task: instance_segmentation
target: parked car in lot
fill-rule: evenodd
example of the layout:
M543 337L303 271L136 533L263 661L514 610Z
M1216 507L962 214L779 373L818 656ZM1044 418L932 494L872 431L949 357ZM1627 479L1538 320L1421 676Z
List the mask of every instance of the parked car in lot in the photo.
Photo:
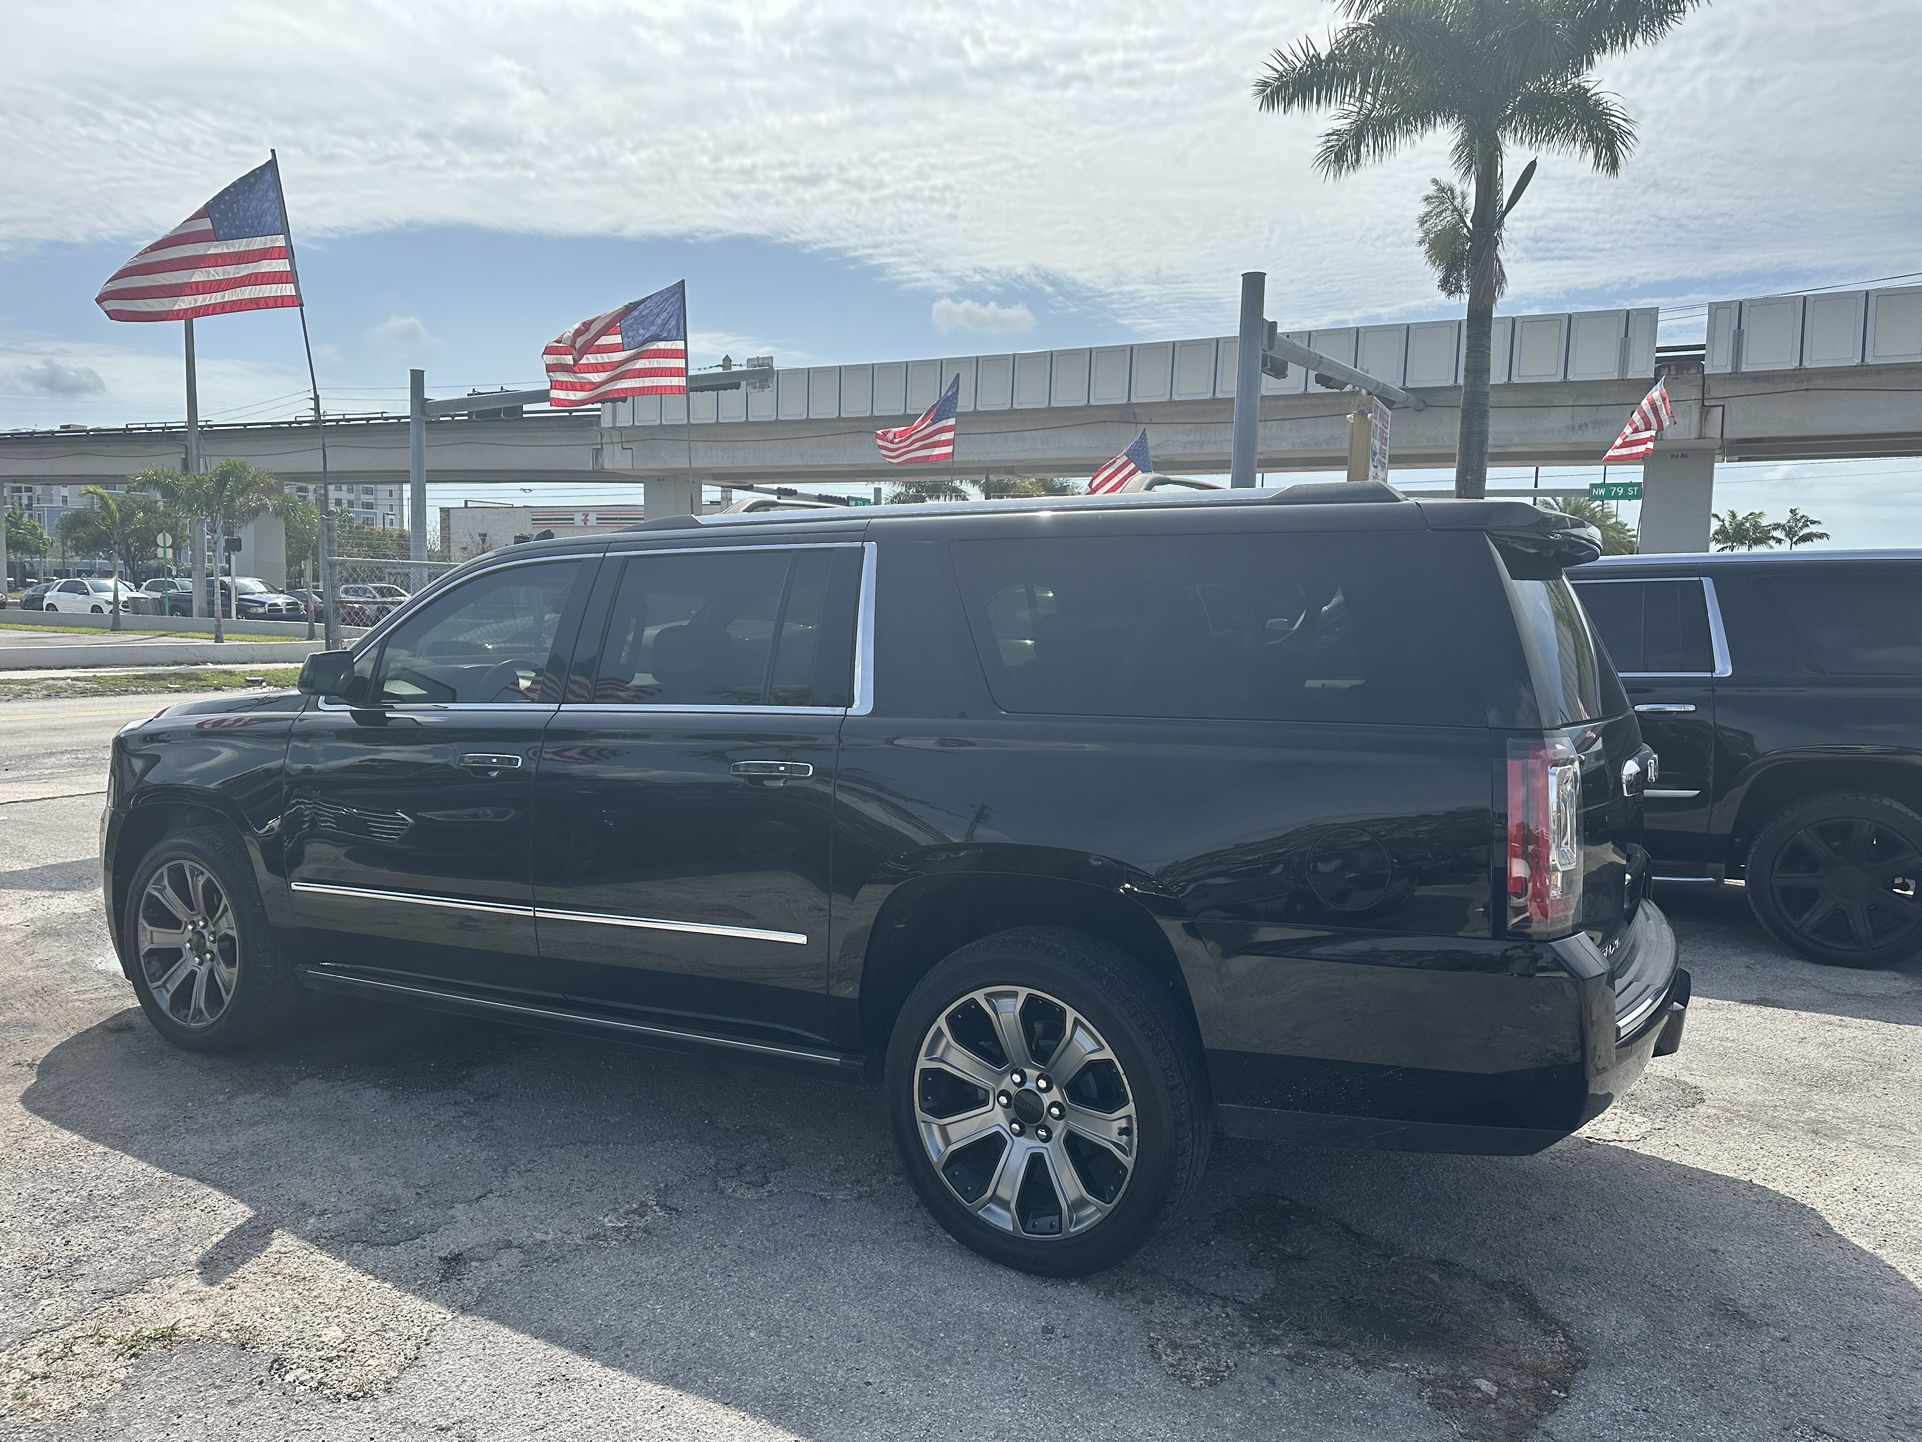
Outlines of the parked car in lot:
M941 1225L982 1254L1037 1273L1080 1274L1122 1257L1196 1189L1216 1125L1237 1136L1510 1154L1538 1151L1596 1116L1680 1037L1690 987L1667 922L1647 897L1640 792L1652 762L1626 698L1561 571L1598 553L1594 531L1519 502L1410 501L1376 485L992 503L659 519L622 534L520 545L478 559L432 585L352 648L309 657L299 692L184 703L115 737L102 839L108 913L122 964L151 1022L173 1043L207 1051L265 1040L305 986L686 1048L702 1045L879 1082L907 1175Z
M246 620L305 620L305 609L299 601L253 577L222 578L219 583L222 614ZM211 613L213 590L210 584L207 594Z
M130 610L135 591L124 582L117 583L108 578L72 578L56 582L42 597L41 609L55 612L107 614L116 608L123 612Z
M153 615L192 615L192 581L186 577L149 578L130 599L130 608L137 613Z
M58 582L52 579L35 583L23 591L20 600L21 609L29 611L45 610L45 597Z
M340 618L343 624L359 626L372 626L404 604L410 594L399 586L385 583L344 584L338 588Z
M293 588L286 593L300 604L304 614L318 620L323 618L324 610L324 596L319 590L304 588Z
M1576 588L1613 657L1660 762L1660 783L1648 791L1648 846L1660 875L1691 883L1741 879L1754 916L1780 942L1817 963L1867 967L1890 965L1922 951L1922 552L1783 554L1757 553L1609 558L1574 572Z

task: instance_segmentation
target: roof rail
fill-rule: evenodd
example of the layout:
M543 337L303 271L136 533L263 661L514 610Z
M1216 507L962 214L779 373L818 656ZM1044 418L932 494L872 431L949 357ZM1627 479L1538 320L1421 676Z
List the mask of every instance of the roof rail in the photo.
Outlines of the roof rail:
M687 514L674 514L644 520L623 530L634 531L697 528L702 525L699 517Z
M1408 499L1403 493L1383 482L1373 481L1344 481L1331 483L1305 483L1292 486L1278 492L1271 498L1274 504L1370 503L1400 502Z

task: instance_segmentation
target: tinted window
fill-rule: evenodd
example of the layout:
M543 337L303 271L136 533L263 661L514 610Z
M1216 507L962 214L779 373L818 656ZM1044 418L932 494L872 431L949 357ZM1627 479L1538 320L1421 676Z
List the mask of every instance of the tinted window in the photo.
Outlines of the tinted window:
M1618 715L1628 707L1613 665L1608 662L1589 627L1586 614L1567 579L1511 579L1509 585L1513 611L1534 683L1543 725L1553 727Z
M1473 725L1481 719L1458 669L1447 666L1435 637L1439 570L1426 534L1269 534L1059 538L961 542L952 549L976 648L996 703L1008 712Z
M623 561L593 692L595 702L667 706L845 706L851 703L855 604L861 553L852 548L770 550L687 552L632 557Z
M1780 674L1922 676L1922 572L1913 567L1868 563L1854 566L1812 561L1804 571L1796 561L1746 571L1735 567L1715 577L1735 670Z
M450 590L423 607L392 632L382 650L375 696L386 703L482 703L551 702L554 698L545 684L560 618L584 564L576 559L496 569Z
M1715 664L1705 593L1698 579L1636 581L1578 581L1575 585L1595 631L1599 634L1618 672L1665 675L1712 674Z

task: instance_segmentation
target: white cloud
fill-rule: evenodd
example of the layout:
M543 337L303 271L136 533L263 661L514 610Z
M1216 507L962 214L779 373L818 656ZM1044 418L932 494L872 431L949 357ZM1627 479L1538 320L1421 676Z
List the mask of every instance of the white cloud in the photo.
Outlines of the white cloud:
M1247 90L1267 49L1327 29L1332 5L1175 7L1143 0L933 0L922 6L803 4L796 0L681 0L639 8L604 0L483 7L433 0L358 6L349 25L301 6L203 0L183 27L168 7L119 8L86 25L71 7L22 7L0 58L1 246L84 240L149 241L279 142L294 226L305 236L441 223L572 234L765 237L870 263L908 287L1033 287L1150 333L1231 327L1239 271L1269 269L1272 315L1296 324L1446 310L1412 244L1419 193L1446 160L1439 142L1335 185L1318 180L1309 164L1318 120L1257 115ZM1639 120L1643 144L1624 178L1612 182L1550 157L1514 219L1509 258L1516 307L1739 285L1769 273L1839 281L1911 269L1922 204L1912 60L1922 49L1922 9L1911 0L1859 0L1845 25L1807 0L1746 0L1693 14L1662 47L1610 61L1599 76ZM727 124L661 124L662 117L720 115Z
M107 388L105 382L97 370L85 365L69 365L50 358L43 358L38 362L13 368L0 377L0 387L15 386L29 395L65 399L104 395Z
M183 358L171 348L142 349L126 345L85 345L41 336L0 334L0 429L46 428L60 424L121 425L132 419L177 422L185 418ZM206 421L278 418L304 410L308 384L304 363L295 368L203 353L196 365L201 417ZM64 393L15 389L15 379L24 373L45 373L47 369L97 378L100 388Z
M376 348L390 356L403 359L418 357L437 346L438 341L418 317L411 315L395 315L369 328L366 336Z
M999 303L945 297L934 302L931 308L931 318L938 329L945 332L960 330L989 333L1014 333L1032 329L1036 320L1026 304L1003 305Z

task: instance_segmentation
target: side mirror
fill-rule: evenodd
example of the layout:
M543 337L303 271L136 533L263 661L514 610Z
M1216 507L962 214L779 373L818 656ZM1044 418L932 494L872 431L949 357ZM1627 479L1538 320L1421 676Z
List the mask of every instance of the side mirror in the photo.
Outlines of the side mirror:
M303 662L298 682L298 689L306 694L324 697L345 697L350 693L354 679L354 658L352 652L345 650L312 652Z

